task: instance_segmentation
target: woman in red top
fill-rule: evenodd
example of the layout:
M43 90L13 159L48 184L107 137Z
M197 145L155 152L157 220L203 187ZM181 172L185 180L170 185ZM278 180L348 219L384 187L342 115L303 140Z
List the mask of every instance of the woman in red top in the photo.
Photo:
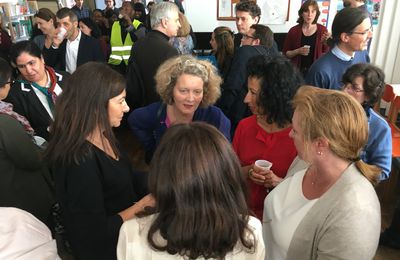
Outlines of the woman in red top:
M329 48L326 43L326 39L330 36L327 30L323 25L316 23L320 14L318 3L313 0L307 0L303 4L298 12L299 16L298 21L297 19L298 24L290 29L286 37L283 48L282 53L288 57L300 70L304 74L304 77L312 63L329 50Z
M285 176L290 165L297 153L293 142L289 135L293 110L290 103L302 81L300 73L294 67L289 60L281 56L275 57L271 59L261 55L250 59L248 65L248 92L244 100L251 110L253 115L240 121L235 133L233 142L233 146L241 162L243 174L248 178L249 190L249 204L251 209L261 221L263 212L263 203L268 191L280 183ZM254 167L254 162L260 159L268 160L273 163L271 170L261 171Z

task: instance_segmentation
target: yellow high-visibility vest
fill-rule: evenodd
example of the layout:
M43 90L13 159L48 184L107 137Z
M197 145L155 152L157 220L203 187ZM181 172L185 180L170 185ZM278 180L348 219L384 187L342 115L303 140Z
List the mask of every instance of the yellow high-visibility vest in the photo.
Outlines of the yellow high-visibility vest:
M134 43L131 38L129 32L127 34L123 43L121 33L121 27L119 21L115 21L113 24L111 34L110 42L111 48L111 52L108 63L114 65L119 65L123 60L127 66L130 55L131 49ZM141 23L141 22L135 19L134 19L132 23L132 24L136 30L137 29Z

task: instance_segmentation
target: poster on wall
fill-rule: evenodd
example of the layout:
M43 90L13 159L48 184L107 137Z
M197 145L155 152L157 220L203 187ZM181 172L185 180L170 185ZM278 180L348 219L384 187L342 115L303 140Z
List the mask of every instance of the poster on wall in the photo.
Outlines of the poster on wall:
M378 25L379 20L379 16L381 3L383 1L379 0L367 0L366 3L367 9L370 14L371 14L372 20L372 25ZM337 5L337 9L338 11L344 8L343 2L342 0L338 0Z

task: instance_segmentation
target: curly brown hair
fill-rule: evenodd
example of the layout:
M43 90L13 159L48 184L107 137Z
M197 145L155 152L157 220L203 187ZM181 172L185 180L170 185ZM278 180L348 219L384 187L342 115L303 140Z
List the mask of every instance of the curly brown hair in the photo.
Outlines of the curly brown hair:
M220 96L221 92L220 87L222 80L218 73L216 68L209 62L204 60L200 60L190 55L182 55L180 56L174 57L164 62L159 68L155 76L157 93L159 94L163 102L170 105L174 103L173 96L173 90L179 77L183 74L193 75L199 77L203 80L203 98L200 107L206 107L214 104Z

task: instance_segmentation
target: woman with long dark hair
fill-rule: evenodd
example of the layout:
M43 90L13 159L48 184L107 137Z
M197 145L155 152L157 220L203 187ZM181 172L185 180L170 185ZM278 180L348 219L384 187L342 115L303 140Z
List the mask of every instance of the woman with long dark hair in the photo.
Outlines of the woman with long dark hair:
M77 259L116 259L116 247L119 229L123 222L131 218L145 206L150 201L150 197L137 202L145 193L145 188L134 173L127 157L119 148L111 128L119 126L124 113L128 112L129 108L125 101L125 79L105 64L90 62L79 67L68 81L65 91L60 97L56 107L55 120L51 128L52 137L46 152L46 157L54 175L57 197L62 209L68 239L71 245L73 255Z
M118 259L210 259L264 259L264 246L260 231L261 227L260 221L251 216L246 200L246 183L240 171L240 164L231 146L225 137L214 126L201 122L196 122L189 124L173 125L165 134L153 158L149 175L149 188L156 201L155 214L151 214L141 218L135 218L126 222L121 228L117 250Z

